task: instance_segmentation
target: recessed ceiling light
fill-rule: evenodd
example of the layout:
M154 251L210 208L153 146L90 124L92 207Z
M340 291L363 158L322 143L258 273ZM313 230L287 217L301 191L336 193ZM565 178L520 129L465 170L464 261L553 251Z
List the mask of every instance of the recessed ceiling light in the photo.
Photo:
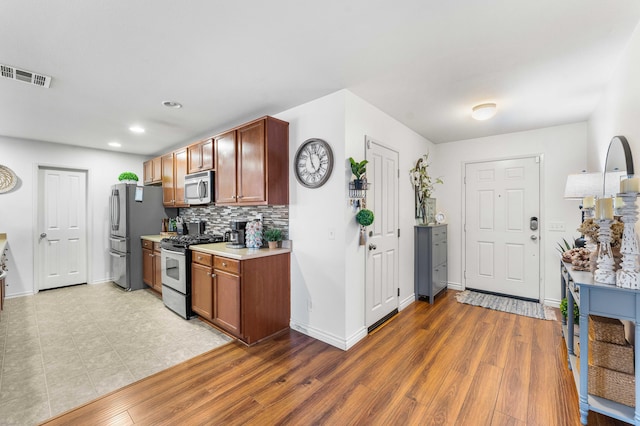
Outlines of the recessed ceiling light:
M472 108L472 117L477 120L486 120L492 118L496 114L497 110L497 105L494 103L485 103L483 104L477 105Z
M136 125L129 127L129 130L134 133L139 134L145 133L145 129L143 127Z
M169 108L177 109L182 108L182 104L178 103L180 102L170 101L164 101L163 100L162 105Z
M112 147L121 147L121 144L117 142L109 142L108 145Z

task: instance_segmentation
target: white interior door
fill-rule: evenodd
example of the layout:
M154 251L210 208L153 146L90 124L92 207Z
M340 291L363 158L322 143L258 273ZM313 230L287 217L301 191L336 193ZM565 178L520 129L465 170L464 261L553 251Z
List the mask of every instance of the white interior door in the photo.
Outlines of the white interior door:
M367 179L371 185L367 194L367 208L374 212L374 223L366 229L372 234L367 239L365 249L367 253L366 262L366 326L370 327L398 308L399 304L398 233L398 172L399 168L397 152L383 146L367 137L366 159L370 162L367 165Z
M467 164L465 168L465 248L465 266L466 288L475 289L536 300L540 298L540 273L539 224L540 218L539 157L523 158ZM533 217L537 223L532 225Z
M39 290L47 289L83 283L87 283L87 274L86 187L87 171L69 170L50 168L39 168L38 222L39 266Z

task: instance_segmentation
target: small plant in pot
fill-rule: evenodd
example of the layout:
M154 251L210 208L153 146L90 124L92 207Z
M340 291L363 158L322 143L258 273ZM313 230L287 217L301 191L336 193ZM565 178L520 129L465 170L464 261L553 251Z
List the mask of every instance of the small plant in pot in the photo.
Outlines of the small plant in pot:
M374 220L374 214L371 210L365 209L361 209L356 216L356 220L360 226L360 236L359 245L365 245L366 241L366 227L372 224Z
M351 156L349 159L351 166L351 170L355 178L354 182L355 188L359 190L366 189L366 185L367 183L365 175L366 173L366 164L368 163L367 159L360 162L356 162Z
M138 177L135 173L131 172L124 172L119 175L118 180L122 183L137 183L138 181Z
M268 228L264 233L264 237L268 244L269 248L277 248L279 243L283 238L283 233L281 229L275 228Z

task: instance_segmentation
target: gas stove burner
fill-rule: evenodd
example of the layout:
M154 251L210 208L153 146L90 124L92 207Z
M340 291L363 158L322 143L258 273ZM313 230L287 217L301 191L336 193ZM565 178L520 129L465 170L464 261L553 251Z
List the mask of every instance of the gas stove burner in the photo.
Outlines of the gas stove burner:
M184 249L191 245L216 243L224 241L224 236L220 234L216 234L212 235L208 234L202 234L200 235L183 235L167 237L161 240L161 247L167 249Z

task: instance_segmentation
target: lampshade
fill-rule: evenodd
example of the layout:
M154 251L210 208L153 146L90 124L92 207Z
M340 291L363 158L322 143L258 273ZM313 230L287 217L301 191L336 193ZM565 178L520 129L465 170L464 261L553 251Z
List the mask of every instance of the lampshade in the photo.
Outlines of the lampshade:
M497 110L497 105L494 103L485 103L483 104L477 105L472 108L472 117L477 120L486 120L492 118L496 114Z
M593 196L602 194L602 173L598 172L589 173L585 172L581 173L568 175L565 187L564 199L581 199L587 196Z

